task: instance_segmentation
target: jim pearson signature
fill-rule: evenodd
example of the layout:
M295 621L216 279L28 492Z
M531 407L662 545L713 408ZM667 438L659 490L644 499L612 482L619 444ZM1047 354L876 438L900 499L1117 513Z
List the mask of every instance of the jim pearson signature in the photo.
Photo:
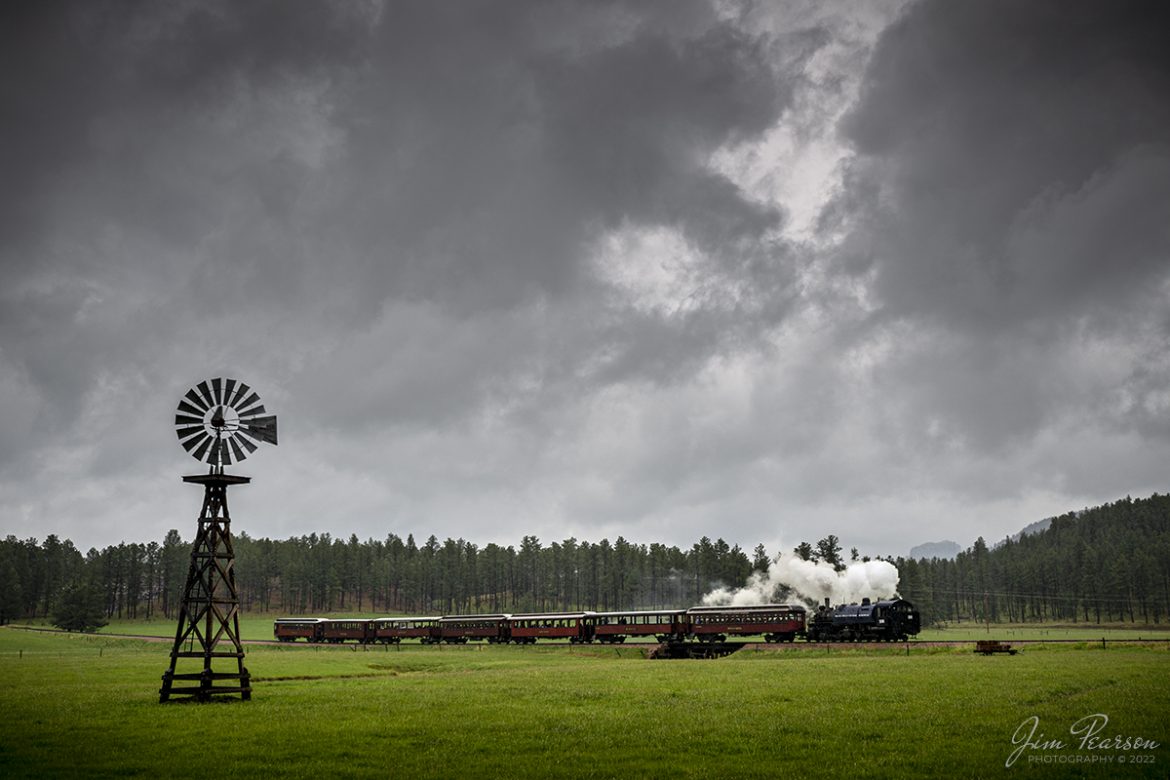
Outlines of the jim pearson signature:
M1079 761L1096 757L1109 761L1113 758L1119 758L1122 762L1138 751L1152 751L1160 746L1159 742L1141 737L1113 734L1103 734L1109 721L1108 715L1101 713L1095 713L1081 718L1073 723L1068 729L1069 739L1051 738L1039 731L1040 721L1038 716L1032 716L1024 720L1012 735L1011 741L1015 748L1005 762L1005 767L1011 767L1021 755L1029 754L1029 762L1039 758L1031 753L1048 753L1043 757L1047 764L1052 754L1072 748L1088 755L1078 755ZM1143 760L1148 757L1152 762L1152 756L1142 756Z

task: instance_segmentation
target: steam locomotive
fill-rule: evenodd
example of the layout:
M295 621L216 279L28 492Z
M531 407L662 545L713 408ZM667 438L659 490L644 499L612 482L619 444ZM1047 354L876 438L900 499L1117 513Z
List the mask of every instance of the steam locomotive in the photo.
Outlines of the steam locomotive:
M908 601L896 599L873 602L865 598L862 603L831 608L827 601L810 617L803 606L778 604L740 607L694 607L687 609L593 612L465 615L420 617L390 617L370 619L279 618L274 623L274 638L287 643L301 639L314 643L341 643L346 642L396 644L410 638L425 644L462 644L473 640L496 644L533 644L539 639L557 639L574 643L624 643L628 638L651 637L660 642L680 642L721 643L729 637L762 636L769 642L791 642L800 637L812 641L901 641L920 631L919 614Z
M900 599L883 600L874 602L865 597L860 604L843 605L833 609L828 598L808 620L805 634L808 641L892 641L903 640L920 632L920 615L910 602Z

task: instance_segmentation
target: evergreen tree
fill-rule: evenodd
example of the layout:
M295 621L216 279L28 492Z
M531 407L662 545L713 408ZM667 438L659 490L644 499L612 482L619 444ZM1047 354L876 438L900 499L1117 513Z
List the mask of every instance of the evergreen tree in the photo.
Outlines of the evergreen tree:
M752 567L752 571L763 573L769 571L770 563L764 544L760 543L755 548L753 552Z
M90 583L81 582L71 585L62 592L53 611L53 625L68 631L90 632L107 624L105 608L103 604L104 595L101 589Z
M833 566L835 571L843 571L846 567L841 557L841 553L842 549L837 536L831 534L824 538L818 541L816 550L818 559Z
M0 626L22 616L23 594L20 579L16 566L6 555L0 558Z

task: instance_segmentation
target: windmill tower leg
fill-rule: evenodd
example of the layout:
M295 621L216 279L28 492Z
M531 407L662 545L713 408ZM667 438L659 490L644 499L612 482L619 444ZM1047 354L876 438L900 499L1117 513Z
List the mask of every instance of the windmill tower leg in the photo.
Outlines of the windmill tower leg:
M209 701L212 696L239 694L244 701L249 700L251 692L250 675L245 667L239 629L239 600L234 577L234 558L226 493L230 484L247 484L251 478L214 473L183 477L184 481L205 485L204 498L168 669L162 676L160 703L176 697L191 697L198 701Z

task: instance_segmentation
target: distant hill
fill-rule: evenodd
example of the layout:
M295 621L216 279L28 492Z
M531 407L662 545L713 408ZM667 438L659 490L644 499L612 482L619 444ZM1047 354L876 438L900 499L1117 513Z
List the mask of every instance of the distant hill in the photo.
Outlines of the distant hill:
M1048 529L1053 522L1053 518L1047 518L1030 524L1011 537L1013 541L1017 541L1022 537L1026 535L1033 535Z
M909 557L913 559L930 559L934 558L945 559L953 559L962 549L958 543L948 540L920 544L910 549Z

